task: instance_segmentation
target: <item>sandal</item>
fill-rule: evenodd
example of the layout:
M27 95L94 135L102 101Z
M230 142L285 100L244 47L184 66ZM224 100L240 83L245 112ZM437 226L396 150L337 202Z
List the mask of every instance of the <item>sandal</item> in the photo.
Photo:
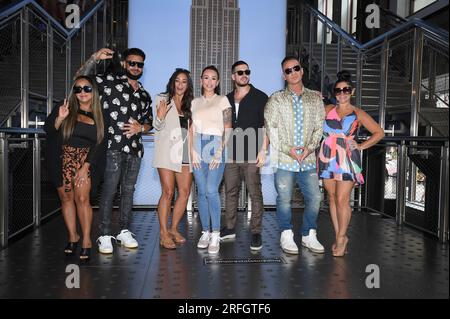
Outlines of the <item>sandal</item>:
M80 257L80 261L87 261L85 262L89 261L91 252L91 248L82 248L80 254L79 259Z
M176 245L172 239L170 235L166 235L165 237L161 237L160 235L160 246L167 249L171 250L176 249Z
M341 243L337 243L335 250L333 252L333 256L336 257L343 257L348 252L347 247L348 241L349 241L347 236L345 236L343 242Z
M68 242L64 250L65 255L68 256L72 256L75 252L77 248L79 241L79 240L76 242Z
M175 243L180 244L182 244L186 242L186 238L185 238L177 231L169 231L169 233L172 237Z

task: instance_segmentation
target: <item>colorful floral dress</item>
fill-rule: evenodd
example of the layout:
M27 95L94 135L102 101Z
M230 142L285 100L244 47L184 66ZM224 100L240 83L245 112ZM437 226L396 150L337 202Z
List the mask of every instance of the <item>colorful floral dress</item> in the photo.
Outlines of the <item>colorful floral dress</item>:
M341 119L338 114L335 107L326 116L323 127L323 137L318 158L318 173L320 178L327 179L333 179L339 181L353 181L359 184L364 184L364 179L362 174L361 155L358 149L350 150L349 145L349 140L353 140L356 134L358 126L358 120L355 111Z

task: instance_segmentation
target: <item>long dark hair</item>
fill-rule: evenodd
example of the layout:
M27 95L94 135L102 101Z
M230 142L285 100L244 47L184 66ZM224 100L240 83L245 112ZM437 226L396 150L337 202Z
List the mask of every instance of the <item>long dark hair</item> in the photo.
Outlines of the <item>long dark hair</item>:
M78 116L79 102L77 98L75 93L73 92L73 88L79 80L84 79L89 82L93 89L92 92L92 97L91 104L94 121L96 125L97 135L97 145L103 140L104 136L104 125L101 105L97 86L95 81L93 81L90 77L86 76L78 76L75 80L72 86L71 92L68 98L69 108L69 115L65 119L62 124L63 140L66 141L72 136L77 120Z
M185 69L177 68L171 76L166 86L166 90L165 94L168 95L168 101L170 102L175 94L175 85L176 79L179 74L185 74L187 78L188 83L187 88L183 96L181 103L181 111L183 112L183 116L190 121L192 115L191 108L191 103L194 97L193 92L193 84L192 80L190 76L190 71Z
M218 77L218 80L220 80L220 74L218 70L215 66L211 65L208 66L207 66L202 70L201 77L203 77L204 72L207 70L212 70L216 72ZM218 95L220 95L220 81L219 83L215 89L214 92ZM201 92L202 96L204 92L203 86L202 84Z

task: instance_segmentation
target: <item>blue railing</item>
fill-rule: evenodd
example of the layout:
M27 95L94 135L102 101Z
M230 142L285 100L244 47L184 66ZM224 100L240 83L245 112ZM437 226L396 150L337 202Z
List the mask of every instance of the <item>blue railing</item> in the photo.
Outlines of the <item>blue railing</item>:
M304 4L312 14L324 23L331 29L339 35L345 40L361 51L367 50L367 49L380 43L394 35L398 34L411 27L416 27L420 28L439 41L448 48L449 44L449 33L442 29L430 25L422 20L415 18L408 20L403 24L363 44L358 41L329 18L316 9L307 4Z
M4 19L15 13L19 11L26 6L30 5L37 10L40 14L51 22L54 27L64 35L70 39L80 29L74 28L70 30L65 28L41 6L34 0L24 0L19 2L11 4L6 6L4 10L0 12L0 22ZM81 26L85 24L89 19L92 15L96 13L99 7L103 6L105 0L98 0L95 4L83 17L80 21L79 25Z

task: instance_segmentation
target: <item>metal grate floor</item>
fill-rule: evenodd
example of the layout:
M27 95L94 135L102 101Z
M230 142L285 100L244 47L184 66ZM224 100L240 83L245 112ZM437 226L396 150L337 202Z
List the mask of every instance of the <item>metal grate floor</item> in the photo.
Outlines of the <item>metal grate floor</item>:
M0 298L161 298L165 299L208 298L258 299L311 298L449 298L449 269L448 246L441 246L436 239L407 228L398 228L393 221L380 216L366 213L354 213L349 230L349 253L343 258L333 257L330 252L333 236L332 226L327 212L320 212L318 223L318 238L326 248L326 254L315 254L300 246L300 255L288 255L282 252L279 246L279 235L275 212L269 211L264 213L263 228L263 249L257 253L249 251L250 238L247 214L243 212L238 213L237 236L235 240L222 242L217 262L207 254L207 250L199 250L196 246L201 230L198 214L185 216L180 229L189 241L173 251L160 248L158 219L154 211L135 211L133 215L131 231L135 233L140 246L136 250L115 246L113 255L100 255L94 248L92 258L89 264L80 265L80 288L66 288L66 265L78 263L78 256L67 258L62 254L66 241L66 233L61 216L55 217L33 232L0 251ZM380 268L380 288L366 288L366 279L371 273L366 271L366 267L373 264ZM297 212L293 214L297 244L301 241L298 230L302 214ZM98 214L94 214L93 239L97 237ZM229 260L250 260L250 262L220 262Z

